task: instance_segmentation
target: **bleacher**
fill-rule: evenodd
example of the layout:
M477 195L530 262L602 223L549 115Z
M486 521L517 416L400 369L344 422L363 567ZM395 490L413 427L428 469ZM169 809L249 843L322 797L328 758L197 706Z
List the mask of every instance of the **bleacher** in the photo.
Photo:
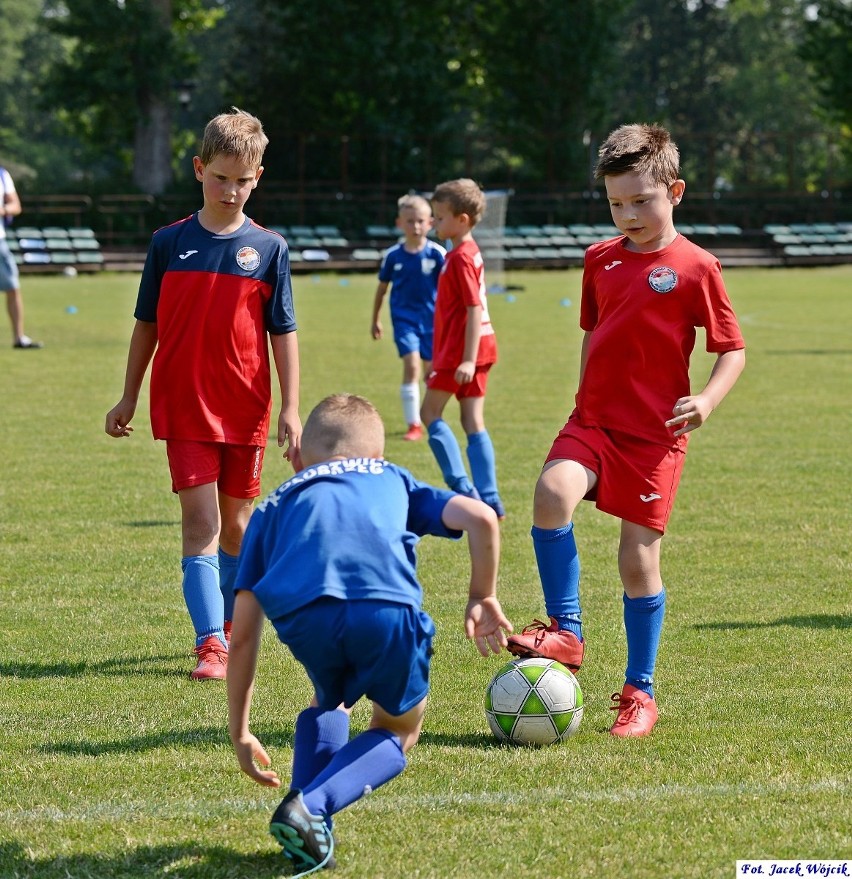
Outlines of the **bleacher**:
M21 272L59 272L68 270L93 272L102 270L105 261L100 242L91 228L52 226L39 227L21 226L6 228L6 235L9 248Z
M792 266L852 263L852 222L767 225L762 230L746 231L732 224L676 224L680 232L717 256L723 266ZM71 268L77 271L91 272L106 269L140 271L145 257L144 248L111 248L103 246L92 228L53 226L36 227L14 226L7 229L8 244L22 272L59 272ZM572 223L506 226L501 234L486 229L474 233L487 261L498 260L508 269L582 267L585 250L590 244L619 234L612 224ZM398 229L388 225L369 225L359 231L342 232L336 225L268 226L288 239L293 273L320 271L376 271L384 250L402 239Z
M773 249L786 265L833 264L852 262L852 222L822 223L779 225L766 225L762 231L771 239Z

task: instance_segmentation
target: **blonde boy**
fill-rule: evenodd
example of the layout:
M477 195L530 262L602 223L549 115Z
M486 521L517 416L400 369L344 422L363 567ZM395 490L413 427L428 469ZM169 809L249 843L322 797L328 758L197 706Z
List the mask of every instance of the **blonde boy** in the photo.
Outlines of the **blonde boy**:
M106 416L105 432L114 437L129 437L144 375L153 357L150 398L153 437L165 440L172 482L181 505L183 593L195 632L196 667L191 676L194 680L225 679L233 604L233 581L242 538L260 488L260 478L271 413L271 376L267 337L271 345L283 405L277 420L278 445L289 444L285 456L298 466L301 426L298 413L299 363L287 244L282 237L255 224L242 210L263 173L262 158L268 141L258 118L235 108L208 122L199 155L193 158L194 177L202 184L203 206L198 212L154 233L140 283L122 399Z
M446 249L427 238L432 225L432 212L428 201L421 196L410 194L399 198L396 225L404 237L403 241L388 249L383 256L373 307L371 334L376 341L384 336L380 313L384 298L391 285L390 312L395 344L403 363L403 375L400 394L407 431L402 438L407 441L418 441L423 434L420 418L420 382L423 374L431 370L434 313L438 277L445 260Z

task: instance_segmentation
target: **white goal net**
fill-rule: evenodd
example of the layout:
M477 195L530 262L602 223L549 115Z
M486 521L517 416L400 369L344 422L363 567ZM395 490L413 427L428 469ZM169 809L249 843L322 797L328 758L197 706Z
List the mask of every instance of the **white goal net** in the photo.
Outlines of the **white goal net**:
M486 282L489 292L505 292L506 284L504 263L505 253L504 243L507 208L511 190L491 190L485 192L487 204L485 215L475 228L473 233L483 255Z

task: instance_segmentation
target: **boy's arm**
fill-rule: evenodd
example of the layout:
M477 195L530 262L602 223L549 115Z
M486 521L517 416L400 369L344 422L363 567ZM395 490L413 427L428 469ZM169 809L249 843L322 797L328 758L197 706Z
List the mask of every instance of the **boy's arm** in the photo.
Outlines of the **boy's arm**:
M144 376L156 348L158 337L157 323L137 320L131 338L126 369L123 394L119 403L106 415L105 428L106 433L115 437L129 436L133 429L129 424L135 413Z
M278 418L277 433L277 441L279 448L287 444L284 457L291 462L295 470L301 469L300 451L302 427L298 411L300 386L300 370L297 333L293 332L271 336L271 344L275 366L278 378L282 404Z
M14 217L19 216L22 212L22 207L19 196L16 190L4 190L2 207L4 216Z
M465 331L463 361L458 366L455 373L455 380L460 384L469 383L474 377L481 333L482 306L467 306L467 317Z
M668 427L681 426L674 433L675 437L685 434L701 426L720 403L735 384L745 366L745 349L738 349L719 354L704 389L697 395L684 396L677 400L673 408L673 417L665 422Z
M383 334L383 329L379 317L383 301L389 286L389 282L380 281L376 290L373 306L371 329L372 339L381 339Z
M258 769L255 761L266 767L271 766L271 760L260 742L250 731L249 720L257 658L260 643L263 620L263 611L252 592L242 590L237 593L235 601L231 641L229 650L227 682L229 733L242 771L259 784L272 787L280 787L280 781L275 771Z
M504 614L496 595L496 586L500 547L500 534L498 520L493 510L482 502L456 494L446 503L442 515L442 520L447 529L467 531L471 565L471 574L468 600L465 617L465 632L467 637L474 640L481 655L487 656L490 648L495 654L507 646L507 633L514 629Z

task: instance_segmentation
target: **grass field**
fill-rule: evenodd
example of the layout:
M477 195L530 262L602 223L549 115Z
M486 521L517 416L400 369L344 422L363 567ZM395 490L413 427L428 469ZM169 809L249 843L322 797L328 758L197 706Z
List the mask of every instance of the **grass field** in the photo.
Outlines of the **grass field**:
M660 722L651 738L624 742L608 736L610 695L622 686L625 651L616 563L617 523L585 504L577 515L588 658L580 677L588 707L579 733L563 745L536 750L499 747L489 734L481 703L486 683L506 658L481 659L461 633L466 583L466 546L427 538L420 546L420 574L438 630L431 699L421 740L404 775L336 817L338 875L363 879L472 879L624 876L633 879L733 877L737 858L852 858L852 649L850 455L852 364L852 267L804 270L731 270L725 275L749 345L747 370L729 398L692 440L685 475L663 553L669 603L657 675ZM130 440L113 441L103 433L104 414L120 397L137 277L107 274L91 277L24 277L28 332L47 343L40 353L0 346L0 713L0 878L131 879L270 879L290 872L265 827L280 795L254 785L239 772L227 739L224 686L190 682L192 636L179 585L179 505L170 492L164 449L150 438L145 396ZM574 397L578 358L579 271L511 275L522 290L490 300L502 358L492 377L486 413L506 506L500 586L504 609L518 628L544 613L529 536L532 491L541 462ZM441 478L426 444L403 444L398 388L401 371L391 340L375 343L368 336L374 277L303 276L295 279L303 372L302 417L321 396L343 389L374 399L388 424L387 456L434 483ZM253 725L286 779L295 717L310 697L304 674L267 631L260 659ZM267 455L263 487L270 490L289 473L273 444ZM712 361L700 349L694 360L696 383L704 381ZM362 727L368 714L359 708L353 726Z

